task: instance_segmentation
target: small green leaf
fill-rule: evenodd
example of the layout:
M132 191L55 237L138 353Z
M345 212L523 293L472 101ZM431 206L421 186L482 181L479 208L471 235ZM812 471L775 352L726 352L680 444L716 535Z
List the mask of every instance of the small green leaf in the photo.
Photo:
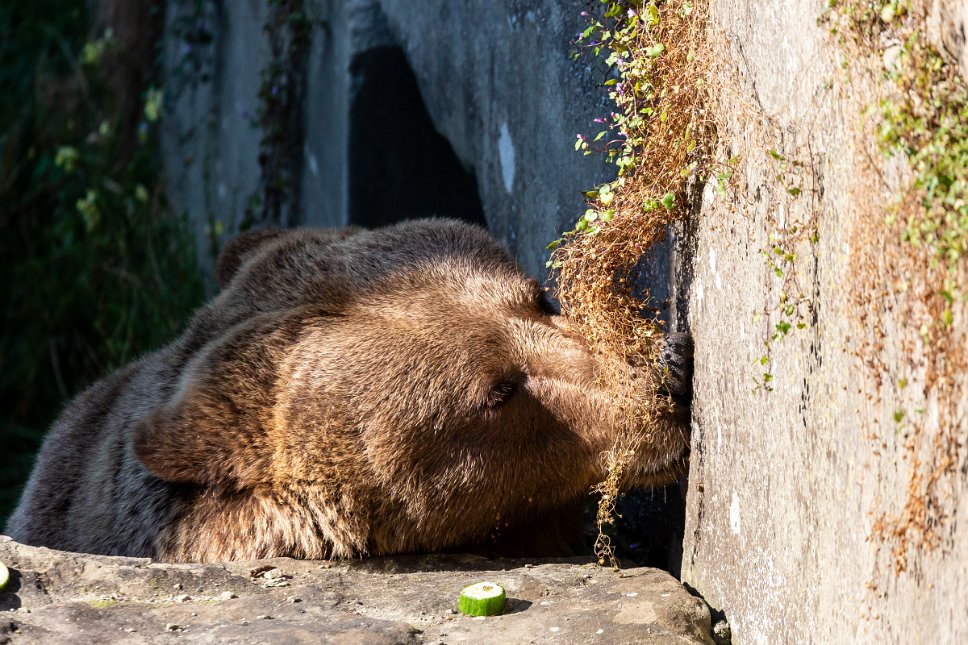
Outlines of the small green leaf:
M675 203L675 195L672 191L664 195L661 200L662 205L668 210L670 210L674 207Z
M662 54L665 49L664 45L660 43L649 47L645 48L645 53L647 57L652 58L658 57Z
M789 194L795 197L799 196L801 193L801 189L798 187L790 187L787 191Z
M147 90L145 99L144 112L145 117L148 122L155 123L160 117L164 98L163 91L153 87Z

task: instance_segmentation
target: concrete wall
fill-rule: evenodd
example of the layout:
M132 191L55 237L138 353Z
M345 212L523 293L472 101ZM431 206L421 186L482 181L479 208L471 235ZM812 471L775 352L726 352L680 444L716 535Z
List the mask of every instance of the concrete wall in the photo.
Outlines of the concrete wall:
M615 172L595 158L584 158L572 149L576 133L587 131L608 108L596 85L604 71L593 71L588 61L571 62L570 43L579 29L580 8L566 0L538 3L479 0L474 2L371 0L308 2L314 26L307 66L305 98L305 146L302 152L298 222L310 225L380 224L396 218L442 214L483 222L516 253L528 271L543 276L546 245L573 224L584 208L580 191L608 179ZM264 1L248 0L237 3L211 3L210 27L215 40L205 49L212 65L212 79L181 91L165 123L165 167L175 204L190 215L202 239L215 220L226 235L236 230L258 182L259 130L251 125L258 106L259 74L269 57L261 26L265 19ZM169 2L168 70L184 57L185 40L171 24L189 3ZM202 261L209 263L211 245L201 242ZM174 83L182 80L170 70Z
M818 22L824 2L715 0L710 11L722 31L724 73L736 87L726 135L732 154L743 157L733 200L722 200L709 190L693 234L678 257L692 275L688 289L689 319L696 343L693 455L690 474L682 578L728 616L737 643L959 643L968 638L968 522L968 488L964 447L968 431L965 374L957 375L946 392L929 382L930 351L919 339L917 308L903 244L883 225L887 203L904 173L881 156L862 129L864 108L878 99L871 82L882 74L832 44L827 25ZM817 244L797 244L796 279L816 309L806 328L772 344L770 365L757 363L779 320L779 293L787 288L763 258L774 244L769 238L814 215L819 223ZM938 507L912 520L933 525L940 542L933 550L920 547L917 528L908 529L913 545L902 552L908 569L897 574L897 536L876 530L878 517L899 515L926 490L916 473L930 473L949 455L957 464L939 479ZM806 164L780 183L781 163L767 154L770 148ZM755 388L754 378L772 370L773 392ZM798 198L787 193L787 183L803 187ZM961 447L937 448L954 436ZM963 348L964 334L953 335Z

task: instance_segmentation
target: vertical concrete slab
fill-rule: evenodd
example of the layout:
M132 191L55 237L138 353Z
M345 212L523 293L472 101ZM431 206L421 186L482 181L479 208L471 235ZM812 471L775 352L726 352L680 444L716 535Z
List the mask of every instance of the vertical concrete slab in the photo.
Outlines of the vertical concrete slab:
M268 57L267 45L262 31L266 4L258 0L230 3L199 3L201 13L192 15L195 3L168 3L165 49L167 109L162 124L162 152L169 197L176 210L187 214L198 241L198 256L203 269L212 270L214 239L222 231L233 232L241 221L249 198L257 186L259 177L258 156L260 131L254 126L258 104L259 73ZM205 78L193 71L189 64L194 56L203 63ZM199 42L197 36L202 29L210 40Z
M485 216L491 232L507 243L528 271L537 276L545 275L546 245L572 226L584 209L582 191L614 176L614 170L592 157L583 157L572 149L577 132L589 132L596 117L606 114L609 108L598 85L603 79L604 69L596 69L587 58L574 63L568 55L582 21L580 5L558 0L540 3L478 0L460 3L436 0L416 4L403 0L381 0L393 34L408 56L429 112L440 133L450 141L459 159L475 173Z
M961 462L943 481L937 547L905 549L907 569L898 572L894 536L878 530L877 519L898 514L918 488L911 474L938 465L936 442L945 437L938 406L947 405L963 447L967 433L963 374L950 385L959 394L941 403L929 385L911 323L903 317L901 282L890 297L859 310L854 297L893 269L875 250L898 242L870 238L863 214L897 187L897 177L870 175L868 142L857 136L865 103L876 99L863 79L878 79L879 69L848 77L839 51L818 19L824 7L822 2L719 0L712 3L712 18L722 29L724 50L736 75L740 109L727 115L729 152L742 157L737 200L723 200L707 189L689 257L688 316L696 342L693 444L681 577L729 618L735 643L959 643L968 638L968 613L963 595L968 585L968 532L962 519L968 507L968 481L963 448L951 454ZM768 365L758 363L779 321L779 293L788 288L766 260L776 243L770 236L808 218L817 213L817 242L797 245L796 278L816 310L806 327L770 344ZM792 197L771 149L806 164L790 178L803 192ZM772 373L771 391L755 384L765 371ZM911 415L899 423L897 410Z

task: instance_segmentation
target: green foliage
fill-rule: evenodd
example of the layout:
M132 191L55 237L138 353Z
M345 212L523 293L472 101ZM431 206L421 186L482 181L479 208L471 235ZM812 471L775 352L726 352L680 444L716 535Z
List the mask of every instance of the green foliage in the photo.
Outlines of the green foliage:
M764 354L755 359L755 368L761 375L753 377L755 391L761 390L769 392L773 390L773 351L775 344L787 338L796 331L805 329L814 322L816 311L812 297L800 282L797 270L797 262L801 251L817 252L819 221L818 204L814 194L808 192L810 203L804 205L803 216L796 217L792 208L785 209L785 220L781 223L773 211L766 216L770 243L761 252L769 270L780 283L779 297L763 314L776 321L763 341ZM799 186L815 184L816 171L813 164L791 159L772 148L767 150L775 184L793 199L799 198L805 191Z
M925 17L907 1L861 0L831 0L830 7L847 27L833 26L830 32L857 39L877 52L885 38L901 43L884 50L885 80L895 90L871 111L877 116L877 140L884 155L904 157L913 172L913 181L898 194L889 223L900 222L902 239L917 249L923 249L933 265L943 268L946 276L940 286L940 295L949 302L967 295L957 282L958 272L968 250L968 85L954 64L950 63L927 42ZM951 307L946 306L937 321L947 328L952 322Z
M113 73L127 61L110 30L91 38L90 18L79 3L63 0L13 1L0 5L0 202L0 280L5 290L0 357L0 399L5 413L0 425L5 460L0 481L0 526L15 501L43 434L66 400L104 373L171 339L203 295L192 242L183 219L171 212L162 193L155 127L162 110L163 96L146 78L144 88L118 88ZM134 101L124 101L121 91L134 91Z
M945 62L938 53L921 42L916 31L905 44L897 72L892 75L901 92L895 100L886 100L881 104L880 143L885 154L905 156L914 173L913 189L920 197L920 212L904 221L903 239L916 247L925 249L933 261L943 266L947 274L942 294L949 300L956 296L964 297L964 292L956 283L958 268L968 250L968 86L961 77L950 73ZM942 322L950 326L951 310L947 307Z
M617 178L585 194L598 217L589 219L587 211L577 222L574 229L563 234L556 247L576 235L597 235L620 209L611 205L615 197L637 195L635 207L647 212L663 207L667 211L674 211L682 204L676 195L692 180L704 180L712 165L708 155L700 146L693 131L693 113L702 79L697 72L689 23L694 11L693 1L601 0L600 15L583 12L589 24L577 37L574 58L588 53L605 66L604 86L615 110L595 121L602 129L593 136L578 133L574 148L586 155L600 154L617 168ZM728 173L720 176L720 187L730 178ZM546 265L553 268L556 261L553 257Z

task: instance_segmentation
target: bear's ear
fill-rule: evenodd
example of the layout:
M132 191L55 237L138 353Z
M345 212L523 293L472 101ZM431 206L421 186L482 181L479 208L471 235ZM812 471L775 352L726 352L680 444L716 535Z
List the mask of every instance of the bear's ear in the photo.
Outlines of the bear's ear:
M169 401L154 410L133 428L133 445L135 456L154 474L165 481L250 487L271 481L274 438L272 432L285 430L275 427L275 407L278 370L293 347L301 317L264 314L236 327L226 336L209 344L186 366L179 388Z
M284 233L283 229L269 227L245 231L228 242L219 254L216 264L215 274L220 287L225 288L246 260L253 256L258 249L266 242L279 237Z
M173 404L160 407L134 427L133 442L135 455L154 475L165 481L205 484L230 484L240 488L257 485L269 480L271 469L270 459L271 451L266 449L260 450L257 444L262 443L252 435L251 429L238 424L239 420L225 414L230 406L222 405L210 392L200 389L186 394Z

